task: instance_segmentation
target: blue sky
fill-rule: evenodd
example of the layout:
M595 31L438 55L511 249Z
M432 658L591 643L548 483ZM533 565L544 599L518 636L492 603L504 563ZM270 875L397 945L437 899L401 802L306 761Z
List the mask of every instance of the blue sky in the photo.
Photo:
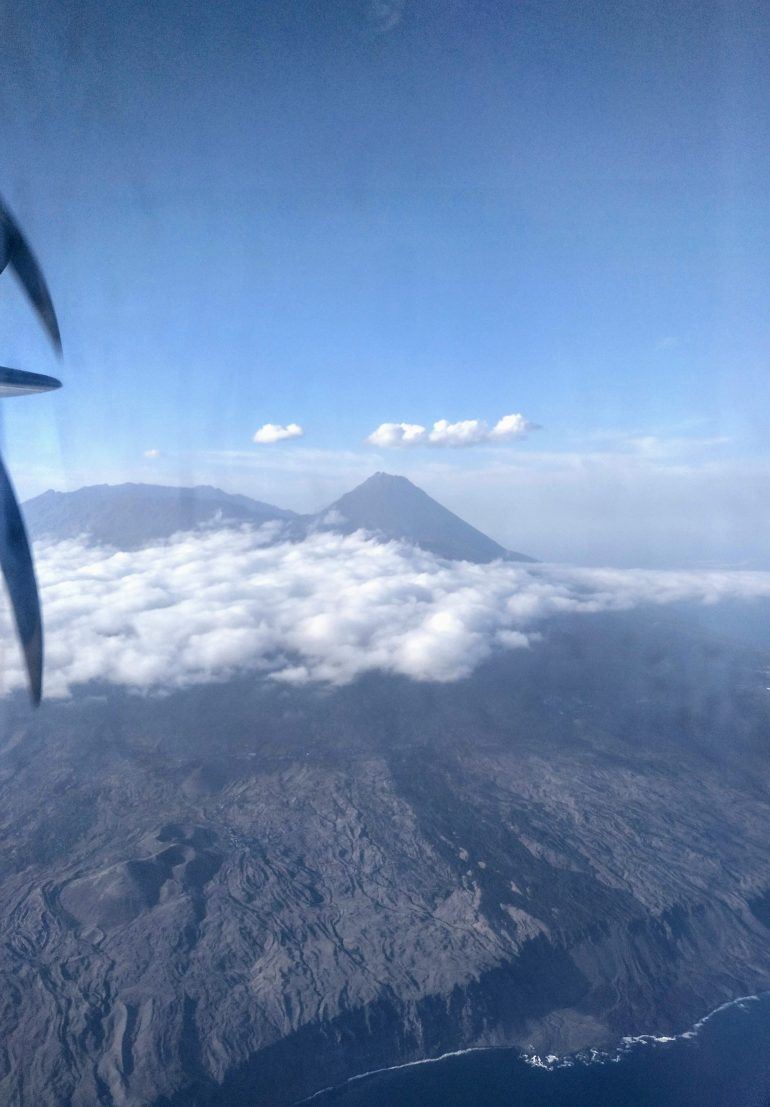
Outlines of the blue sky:
M404 473L495 537L541 557L630 564L767 563L770 311L770 165L770 11L760 3L587 3L409 0L231 3L21 2L0 15L4 152L0 184L44 263L60 315L65 349L62 393L4 405L6 447L21 493L126 479L219 485L303 510L319 507L377 468ZM499 418L514 411L542 426L523 440L491 446L375 450L364 440L380 423ZM56 373L53 359L10 278L0 286L0 361ZM254 444L253 433L265 422L301 424L305 437L271 446Z

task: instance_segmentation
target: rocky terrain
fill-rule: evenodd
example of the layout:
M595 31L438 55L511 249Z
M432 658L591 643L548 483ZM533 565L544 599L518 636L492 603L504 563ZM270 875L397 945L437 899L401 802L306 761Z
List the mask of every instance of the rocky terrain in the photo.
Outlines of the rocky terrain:
M475 1044L508 1043L554 1051L613 1042L622 1034L680 1029L723 1000L770 986L770 711L764 650L731 643L675 614L632 613L553 621L538 648L499 656L467 680L438 686L372 674L337 690L285 688L255 676L153 698L93 685L73 700L47 703L32 719L21 697L5 699L0 758L1 873L0 1100L6 1104L290 1104L355 1072Z

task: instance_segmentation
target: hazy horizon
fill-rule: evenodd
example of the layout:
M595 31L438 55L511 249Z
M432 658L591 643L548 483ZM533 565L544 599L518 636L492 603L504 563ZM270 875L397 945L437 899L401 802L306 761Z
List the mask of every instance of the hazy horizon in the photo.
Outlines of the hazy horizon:
M628 568L696 568L770 569L770 545L756 544L752 555L740 541L743 530L730 530L722 517L704 532L693 534L690 518L677 512L675 503L668 502L666 515L638 518L639 503L632 500L607 515L609 491L585 487L586 504L578 501L565 490L557 513L564 525L560 532L551 531L551 513L542 511L541 489L511 482L505 472L485 470L483 483L472 473L451 471L388 466L389 458L371 460L355 458L344 471L326 475L316 474L312 481L302 475L297 482L276 488L231 470L180 480L170 471L166 478L146 472L101 475L103 479L79 481L71 472L66 480L34 488L23 500L27 501L47 491L70 492L92 485L133 483L186 488L206 485L303 514L317 514L378 471L406 477L448 509L508 549L518 549L543 562ZM509 522L500 512L513 499L515 512ZM649 493L648 506L651 513L656 510L653 493ZM628 528L636 527L636 543L628 539Z

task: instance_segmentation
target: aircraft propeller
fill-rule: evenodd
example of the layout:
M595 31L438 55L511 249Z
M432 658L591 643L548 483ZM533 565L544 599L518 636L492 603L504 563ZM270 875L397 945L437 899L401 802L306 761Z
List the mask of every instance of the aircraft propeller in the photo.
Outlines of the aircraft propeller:
M38 705L42 696L43 636L39 596L31 551L21 511L7 471L0 457L0 568L4 576L26 665L31 702ZM49 291L40 267L10 211L0 199L0 274L9 266L15 273L39 317L57 352L61 355L61 341L58 323ZM54 378L19 370L0 367L0 397L29 394L61 387L60 382Z

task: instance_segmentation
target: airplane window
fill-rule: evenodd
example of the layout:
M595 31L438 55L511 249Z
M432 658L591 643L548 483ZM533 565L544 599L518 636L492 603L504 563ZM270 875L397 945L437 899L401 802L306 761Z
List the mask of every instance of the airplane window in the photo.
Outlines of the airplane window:
M15 1106L527 1107L747 1107L770 1101L770 543L768 486L770 238L770 12L753 0L672 3L547 0L267 0L221 4L20 0L1 12L3 164L0 174L0 621L0 1102Z

